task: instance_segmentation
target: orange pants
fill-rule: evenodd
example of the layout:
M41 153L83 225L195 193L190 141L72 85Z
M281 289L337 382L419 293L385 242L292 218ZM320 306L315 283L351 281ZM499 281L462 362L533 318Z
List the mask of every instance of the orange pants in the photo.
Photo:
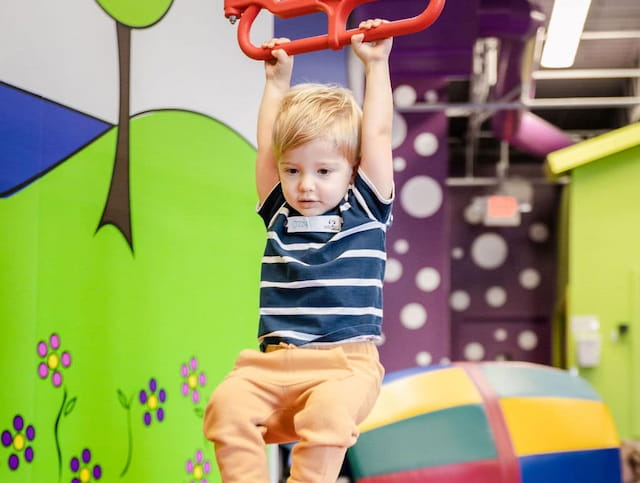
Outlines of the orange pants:
M378 396L384 371L379 361L377 348L372 343L347 343L318 350L283 344L275 350L264 353L247 349L240 353L233 370L214 391L205 411L204 433L213 443L223 483L269 483L269 477L265 443L299 442L293 446L289 483L335 483L347 449L355 443L359 434L357 427L369 413Z

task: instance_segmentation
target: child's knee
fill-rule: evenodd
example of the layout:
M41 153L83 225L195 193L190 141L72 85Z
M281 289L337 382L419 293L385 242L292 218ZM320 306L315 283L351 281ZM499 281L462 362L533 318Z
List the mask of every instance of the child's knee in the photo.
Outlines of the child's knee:
M311 409L312 408L306 408L295 416L295 424L296 430L300 437L315 444L348 447L355 443L357 436L357 428L353 416L348 412L344 406L337 405L334 407L328 407L324 406Z
M235 424L234 419L237 412L232 409L237 406L238 393L229 385L225 381L216 388L212 394L205 409L203 424L204 432L208 439L213 440L215 435L223 431L223 427Z

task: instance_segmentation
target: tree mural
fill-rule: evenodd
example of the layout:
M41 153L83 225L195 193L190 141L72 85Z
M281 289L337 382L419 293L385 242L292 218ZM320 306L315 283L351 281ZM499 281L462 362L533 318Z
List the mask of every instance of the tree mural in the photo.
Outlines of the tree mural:
M114 164L110 186L103 212L96 231L105 226L111 224L120 231L133 252L133 241L131 219L130 192L130 70L131 32L132 28L147 28L159 22L172 5L173 0L138 0L134 3L127 0L95 0L99 5L116 23L119 66L119 85L120 89L119 100L118 129Z

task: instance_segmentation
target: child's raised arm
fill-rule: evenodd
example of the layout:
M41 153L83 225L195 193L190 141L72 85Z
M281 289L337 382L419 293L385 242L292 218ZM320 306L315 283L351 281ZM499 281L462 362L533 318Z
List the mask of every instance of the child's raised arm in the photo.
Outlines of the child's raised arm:
M388 59L391 50L393 39L389 38L367 43L363 43L364 34L357 34L352 37L352 47L357 56L361 59L365 67L365 92L363 106L363 112L361 148L361 162L360 167L375 186L380 195L388 199L392 196L393 188L393 174L391 141L392 137L393 106ZM383 20L375 19L361 22L359 28L373 29L382 24Z
M294 59L281 49L276 49L272 51L274 58L265 62L265 85L258 115L257 130L257 152L255 172L258 196L260 205L278 181L278 174L277 161L273 156L272 135L272 130L281 100L290 87L290 82ZM272 48L290 40L282 38L269 40L262 46Z

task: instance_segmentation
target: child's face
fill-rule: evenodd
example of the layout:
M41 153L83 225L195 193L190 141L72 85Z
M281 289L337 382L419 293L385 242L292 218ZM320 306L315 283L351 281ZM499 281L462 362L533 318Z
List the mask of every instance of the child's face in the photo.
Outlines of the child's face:
M350 162L340 153L332 142L322 139L318 139L293 149L283 154L278 165L279 176L285 199L292 207L304 216L312 216L321 215L338 205L345 194L352 179L353 168Z

